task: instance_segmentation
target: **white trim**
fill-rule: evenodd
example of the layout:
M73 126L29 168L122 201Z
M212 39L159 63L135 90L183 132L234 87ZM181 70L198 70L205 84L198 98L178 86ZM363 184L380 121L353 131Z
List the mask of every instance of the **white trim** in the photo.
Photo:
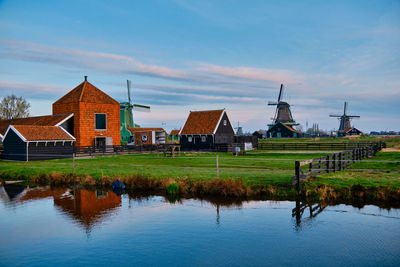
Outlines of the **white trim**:
M0 134L0 141L3 141L3 136L4 135Z
M24 142L27 142L27 140L13 125L9 125L9 127L8 127L3 139L3 141L4 141L10 129L14 131L13 132L17 134Z
M225 113L225 107L222 111L221 115L215 128L212 134L215 135L215 134L217 130L219 125L220 125L222 118Z
M185 122L185 123L181 129L180 130L178 134L179 135L181 135L182 130L184 129L187 122L189 118L191 113L193 112L191 111L190 110L189 116L188 116L186 121Z
M232 130L234 134L235 135L236 135L235 130L235 129L232 124L226 112L225 112L227 116L229 122L231 126Z
M30 161L29 160L29 151L28 153L29 149L29 141L27 141L26 144L26 162Z
M107 131L107 113L95 113L95 118L94 125L95 123L94 127L95 131ZM105 129L97 129L96 126L96 115L99 114L104 114L105 116Z
M71 113L70 115L61 121L59 122L55 125L53 126L59 126L63 123L69 119L74 116L74 113Z
M74 139L72 140L76 140L77 139L73 136L66 130L62 127L61 126L57 126L64 131L66 133L72 138Z

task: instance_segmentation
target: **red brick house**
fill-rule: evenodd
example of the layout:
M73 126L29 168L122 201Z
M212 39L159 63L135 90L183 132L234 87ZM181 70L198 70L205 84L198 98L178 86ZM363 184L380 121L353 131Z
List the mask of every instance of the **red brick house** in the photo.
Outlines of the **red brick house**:
M115 100L87 81L87 77L85 75L85 80L71 91L55 102L53 104L53 114L62 114L73 113L73 135L76 139L75 146L92 146L103 147L106 145L120 145L120 104Z

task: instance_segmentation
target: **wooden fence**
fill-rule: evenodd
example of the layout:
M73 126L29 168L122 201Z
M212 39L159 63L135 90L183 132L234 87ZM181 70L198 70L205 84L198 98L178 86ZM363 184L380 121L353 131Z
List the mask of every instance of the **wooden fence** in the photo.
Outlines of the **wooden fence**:
M328 143L321 142L315 143L262 143L258 142L258 150L299 150L306 151L310 150L325 151L335 151L350 150L364 147L376 144L376 142L350 142L334 143L336 142ZM385 142L379 142L384 143Z
M179 150L180 146L175 144L162 144L158 145L141 145L129 146L125 145L115 146L116 145L100 147L90 146L74 146L74 153L76 157L91 156L109 155L118 154L133 154L151 152L163 153L161 152L167 153L170 151L175 151Z
M297 189L299 189L301 181L309 178L313 175L318 175L323 173L327 173L339 171L343 170L352 164L361 160L364 158L373 156L379 151L387 145L383 142L376 143L370 143L366 146L352 149L352 150L335 153L322 157L308 160L304 161L295 161L295 176L293 176L292 180Z

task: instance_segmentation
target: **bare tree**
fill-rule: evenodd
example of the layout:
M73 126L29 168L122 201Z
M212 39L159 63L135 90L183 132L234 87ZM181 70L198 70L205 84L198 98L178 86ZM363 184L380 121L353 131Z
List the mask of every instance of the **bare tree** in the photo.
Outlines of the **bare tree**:
M28 117L29 115L29 111L30 105L25 99L21 97L16 97L13 93L12 95L4 97L1 101L0 106L0 119L12 119Z

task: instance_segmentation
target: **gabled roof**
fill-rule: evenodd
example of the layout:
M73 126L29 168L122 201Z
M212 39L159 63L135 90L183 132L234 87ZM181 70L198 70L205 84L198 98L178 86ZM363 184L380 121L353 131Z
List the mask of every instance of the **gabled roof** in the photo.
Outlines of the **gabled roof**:
M349 127L347 128L341 132L343 133L347 133L354 129L359 132L362 132L356 128L352 127Z
M64 114L50 115L33 117L23 118L4 120L0 120L0 135L4 135L9 125L30 125L51 126L58 126L68 119L72 117L74 115L71 113L69 114Z
M150 128L134 127L128 127L127 129L132 133L136 132L140 132L157 131L166 131L162 128Z
M214 134L216 130L225 111L224 108L220 110L194 111L191 111L186 121L184 126L179 134Z
M65 95L56 101L54 104L65 104L83 102L87 102L103 104L120 104L118 102L96 87L90 83L86 81L84 81Z
M180 131L181 130L177 130L173 129L175 130L171 130L170 134L171 136L174 135L178 135Z
M11 129L13 131L24 141L73 141L76 139L61 127L57 126L48 126L26 125L10 125L7 130L6 134L4 136L4 140Z

